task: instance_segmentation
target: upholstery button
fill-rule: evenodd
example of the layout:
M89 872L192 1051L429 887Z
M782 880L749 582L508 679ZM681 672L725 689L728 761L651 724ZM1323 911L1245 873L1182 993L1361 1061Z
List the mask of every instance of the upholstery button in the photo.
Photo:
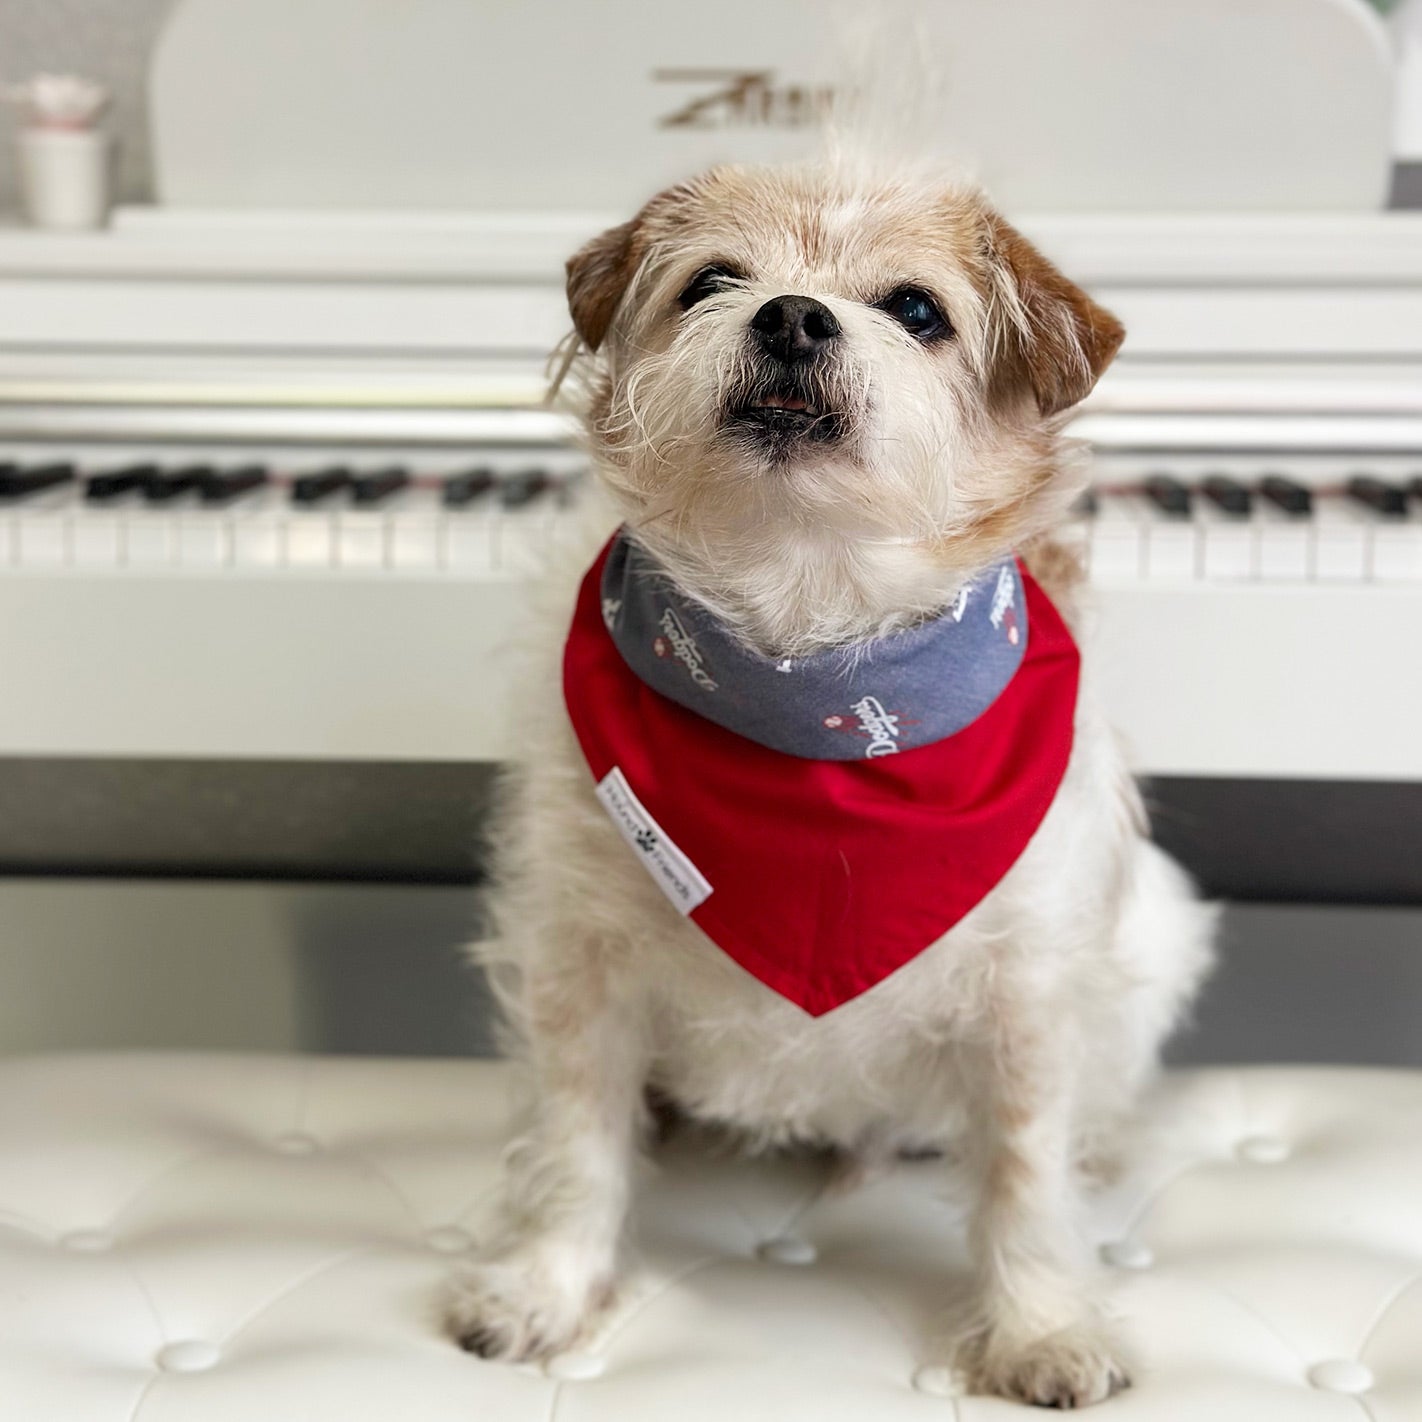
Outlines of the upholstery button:
M157 1367L166 1372L200 1372L211 1368L218 1362L220 1354L215 1344L202 1340L181 1340L168 1344L160 1350L155 1359Z
M1137 1240L1128 1238L1104 1243L1099 1248L1100 1257L1107 1264L1116 1268L1131 1270L1147 1270L1155 1263L1153 1251L1145 1244Z
M1361 1394L1373 1387L1374 1379L1369 1367L1360 1362L1352 1359L1332 1359L1317 1363L1308 1371L1308 1379L1313 1386L1321 1390L1346 1394Z
M762 1243L757 1250L758 1256L764 1261L783 1265L802 1266L814 1263L817 1258L817 1251L809 1241L791 1236L786 1236L768 1240Z
M1258 1135L1245 1138L1236 1147L1236 1154L1239 1159L1256 1164L1276 1164L1288 1159L1291 1152L1287 1143L1276 1137L1264 1135Z
M315 1138L305 1132L289 1132L277 1138L274 1144L276 1149L281 1153L295 1156L315 1154L319 1148L319 1143Z
M605 1360L597 1355L583 1352L570 1351L551 1358L545 1366L546 1375L557 1381L586 1381L600 1377L605 1370Z
M940 1365L925 1365L918 1368L913 1375L912 1382L914 1389L929 1396L948 1398L961 1395L962 1390L951 1368Z
M428 1246L438 1252L449 1253L458 1253L469 1249L474 1243L473 1237L465 1230L457 1226L445 1226L432 1229L425 1235Z
M79 1252L101 1252L112 1248L114 1243L113 1237L105 1231L94 1229L83 1229L74 1231L61 1237L58 1242L64 1248Z

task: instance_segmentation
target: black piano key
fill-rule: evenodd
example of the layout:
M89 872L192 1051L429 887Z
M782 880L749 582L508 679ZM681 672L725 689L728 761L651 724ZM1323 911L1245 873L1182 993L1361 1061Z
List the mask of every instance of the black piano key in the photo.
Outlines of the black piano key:
M269 477L267 471L259 466L245 466L234 470L209 472L199 483L199 496L202 503L209 504L221 504L230 502L249 492L266 484Z
M86 479L84 497L91 502L101 502L116 498L141 488L147 480L159 473L158 465L142 464L92 475Z
M551 487L552 479L545 469L535 468L506 474L498 482L499 503L506 509L522 508L533 501Z
M1369 476L1356 476L1349 479L1347 486L1348 497L1385 517L1404 517L1407 510L1407 493L1404 488Z
M1268 475L1261 480L1260 491L1264 497L1285 513L1295 516L1306 516L1312 513L1313 503L1311 491L1305 486L1279 475Z
M1145 495L1160 512L1171 518L1189 517L1191 509L1191 490L1184 483L1168 475L1153 475L1147 477L1143 485Z
M1201 491L1207 499L1222 511L1233 516L1246 516L1251 512L1253 500L1251 491L1243 484L1226 476L1207 476L1201 485Z
M495 482L493 471L483 467L452 476L444 480L441 495L443 504L447 507L456 508L466 506L489 491Z
M350 486L353 477L348 469L336 467L297 477L292 484L292 501L301 505L313 505Z
M153 503L166 503L200 487L204 479L211 476L213 471L207 466L188 466L173 470L157 469L142 480L141 488L144 499Z
M0 498L21 498L72 481L75 477L75 467L67 462L40 466L20 467L10 464L0 466Z
M357 505L368 506L377 504L409 484L410 477L407 471L397 468L355 475L352 482L353 500Z
M1412 498L1422 502L1422 474L1412 478L1407 485L1408 490Z

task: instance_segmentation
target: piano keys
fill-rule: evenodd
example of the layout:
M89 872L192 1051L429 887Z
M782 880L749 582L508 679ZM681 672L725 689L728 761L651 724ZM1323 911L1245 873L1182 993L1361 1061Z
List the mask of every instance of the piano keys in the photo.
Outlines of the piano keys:
M440 572L451 576L492 574L508 568L536 571L548 536L566 512L582 471L565 454L545 464L497 470L489 467L414 474L405 467L344 467L302 471L249 464L236 467L160 459L114 468L95 464L33 464L23 458L0 465L0 570L68 569L76 574L134 572L159 568L225 571L237 576L290 570L353 573Z
M251 572L261 570L482 573L513 567L534 572L546 541L571 512L583 472L567 455L555 465L411 470L401 467L290 470L153 460L116 469L70 461L29 463L22 455L0 461L0 568L68 568L80 573L160 566ZM1422 478L1406 460L1378 474L1353 473L1336 481L1314 469L1312 485L1267 469L1141 471L1137 482L1124 482L1119 461L1101 461L1098 479L1068 525L1097 584L1229 582L1422 583Z
M497 571L506 565L532 571L584 476L576 466L410 472L405 469L290 471L151 463L119 470L11 461L8 482L0 486L0 568L64 567L87 572L161 566L247 571L274 570L461 573ZM1346 482L1310 487L1273 473L1164 474L1154 468L1135 484L1102 480L1069 525L1096 583L1294 582L1422 583L1422 474L1352 475Z

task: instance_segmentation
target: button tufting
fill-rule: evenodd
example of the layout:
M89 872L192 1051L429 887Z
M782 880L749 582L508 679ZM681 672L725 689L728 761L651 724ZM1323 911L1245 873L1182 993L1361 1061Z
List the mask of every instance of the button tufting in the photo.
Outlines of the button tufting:
M220 1355L217 1346L204 1340L180 1340L168 1344L160 1350L155 1359L156 1366L165 1372L200 1372L211 1368L218 1362Z
M1265 1135L1256 1135L1244 1139L1236 1146L1236 1154L1239 1159L1256 1164L1277 1164L1289 1158L1291 1151L1287 1143L1277 1137Z
M81 1229L69 1233L61 1237L57 1242L63 1247L69 1250L79 1252L100 1252L112 1249L114 1242L113 1237L105 1231L94 1229Z
M1156 1260L1150 1247L1137 1240L1128 1238L1104 1243L1099 1248L1100 1257L1107 1264L1116 1268L1131 1270L1143 1270L1151 1268Z
M962 1395L962 1390L952 1369L942 1365L925 1365L918 1368L913 1375L912 1382L914 1389L929 1396L948 1398Z
M545 1366L547 1376L558 1381L586 1381L596 1379L604 1373L606 1365L605 1360L599 1356L590 1353L571 1351L549 1359Z
M446 1253L460 1253L474 1246L474 1238L465 1230L457 1226L444 1226L431 1229L426 1235L426 1243L434 1251Z
M1313 1386L1321 1390L1346 1394L1361 1394L1373 1387L1374 1379L1369 1368L1361 1362L1351 1359L1332 1359L1317 1363L1308 1371L1308 1379Z
M941 1259L958 1260L963 1234L938 1171L903 1170L885 1188L795 1211L808 1186L800 1162L675 1159L662 1173L636 1221L640 1261L623 1307L559 1356L508 1366L472 1366L444 1340L444 1276L474 1262L488 1243L471 1201L485 1191L508 1139L511 1070L497 1062L322 1062L307 1114L293 1105L309 1063L291 1058L127 1054L27 1060L0 1072L0 1420L71 1419L110 1422L164 1410L212 1419L280 1416L284 1397L321 1397L320 1422L390 1422L389 1393L349 1359L388 1358L423 1401L420 1422L546 1422L553 1394L561 1422L657 1415L665 1398L694 1397L708 1367L726 1398L763 1397L768 1357L784 1413L824 1418L837 1409L873 1422L952 1421L1012 1408L973 1398L976 1377L931 1343L942 1302ZM1092 1203L1085 1246L1150 1369L1100 1417L1175 1422L1197 1395L1249 1422L1314 1422L1331 1407L1362 1422L1422 1387L1422 1290L1412 1278L1422 1243L1422 1211L1397 1181L1422 1177L1422 1133L1404 1128L1422 1109L1422 1072L1337 1070L1168 1073L1150 1107L1145 1161Z
M277 1150L284 1154L299 1156L314 1154L319 1150L319 1142L309 1134L302 1132L289 1132L277 1138L274 1143Z
M765 1241L758 1247L757 1254L763 1261L785 1265L802 1266L814 1263L817 1258L817 1250L809 1241L791 1236L784 1236Z

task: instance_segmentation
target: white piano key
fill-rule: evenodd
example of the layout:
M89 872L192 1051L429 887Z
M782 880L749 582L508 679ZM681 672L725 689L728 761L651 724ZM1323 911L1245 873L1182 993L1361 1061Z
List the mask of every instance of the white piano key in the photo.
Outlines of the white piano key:
M1251 518L1230 515L1207 505L1201 508L1198 515L1197 530L1200 573L1206 579L1226 581L1248 580L1256 575L1256 530Z
M1158 512L1147 512L1145 516L1145 576L1152 581L1191 581L1197 576L1197 527L1192 519L1171 517Z
M67 521L61 513L22 515L18 521L18 537L17 560L21 567L52 567L65 565L67 558Z
M1380 520L1373 531L1373 579L1380 581L1422 582L1422 515L1414 514L1407 518Z
M7 553L10 561L23 568L50 568L64 565L68 560L68 515L74 505L72 488L58 487L25 498L9 512L9 530L2 540L9 548L0 548L0 561L4 561Z
M1091 521L1090 575L1096 581L1139 580L1144 574L1145 525L1138 503L1129 496L1102 493L1098 498L1097 510Z
M172 517L139 508L129 512L123 523L123 562L130 566L143 567L171 566L174 561L174 530Z
M221 567L230 563L230 537L227 515L214 511L181 516L178 521L178 562L185 567Z
M288 567L311 569L326 569L336 565L336 523L333 514L316 511L292 509L284 522L285 563Z
M502 511L495 526L495 565L498 572L522 576L535 576L544 569L551 539L552 525L556 512L551 500L544 496L525 509Z
M283 528L275 519L235 522L231 530L232 545L232 562L235 566L252 568L277 567L283 563Z
M435 490L415 489L399 497L389 512L389 534L390 566L402 570L432 570L441 566L441 510Z
M466 574L490 575L495 569L495 526L498 516L490 510L473 511L451 511L443 521L443 564L451 571Z
M1336 496L1323 496L1315 499L1312 523L1313 537L1313 577L1320 581L1360 582L1367 580L1371 571L1371 517L1347 500Z
M234 566L248 568L272 568L281 566L284 561L285 531L290 508L288 495L284 489L267 488L243 499L228 512L229 561Z
M388 566L388 526L384 511L342 511L336 518L336 563L343 569L379 569Z
M1254 516L1258 574L1261 580L1273 582L1300 582L1310 577L1312 535L1312 517L1292 516L1270 505L1261 505Z
M72 560L75 567L89 569L114 568L122 562L122 520L116 515L80 507L73 516L71 527Z

